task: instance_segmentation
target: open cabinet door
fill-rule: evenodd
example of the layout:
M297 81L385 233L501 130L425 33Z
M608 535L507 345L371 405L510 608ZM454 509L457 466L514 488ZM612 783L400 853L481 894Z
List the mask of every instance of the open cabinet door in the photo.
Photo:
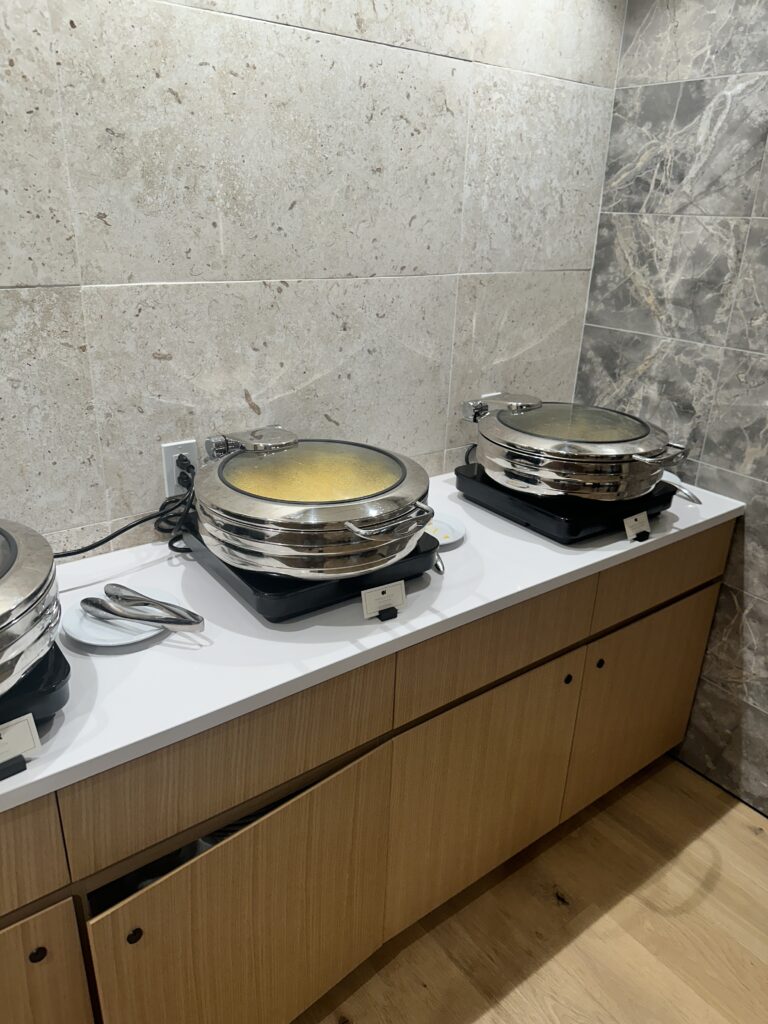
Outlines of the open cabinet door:
M379 947L382 940L391 750L388 743L313 787L88 924L104 1024L188 1024L220 1021L229 1024L286 1024Z

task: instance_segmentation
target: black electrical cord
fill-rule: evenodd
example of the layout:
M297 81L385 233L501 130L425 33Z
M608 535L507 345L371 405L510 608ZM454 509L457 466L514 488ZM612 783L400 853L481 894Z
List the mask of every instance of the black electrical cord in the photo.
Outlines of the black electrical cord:
M180 455L175 462L179 470L177 482L186 489L183 494L165 499L159 509L136 519L111 533L89 544L68 551L54 552L54 559L81 555L100 547L142 524L153 520L156 532L171 534L168 544L172 551L179 553L188 553L190 548L178 545L194 499L194 467L186 456Z

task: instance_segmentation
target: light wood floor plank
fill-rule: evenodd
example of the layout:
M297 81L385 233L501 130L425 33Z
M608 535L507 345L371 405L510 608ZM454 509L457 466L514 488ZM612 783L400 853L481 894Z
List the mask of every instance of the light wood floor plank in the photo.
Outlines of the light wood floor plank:
M768 1002L768 821L678 763L665 760L446 904L385 947L300 1019L297 1024L684 1024L756 1024L764 1019Z

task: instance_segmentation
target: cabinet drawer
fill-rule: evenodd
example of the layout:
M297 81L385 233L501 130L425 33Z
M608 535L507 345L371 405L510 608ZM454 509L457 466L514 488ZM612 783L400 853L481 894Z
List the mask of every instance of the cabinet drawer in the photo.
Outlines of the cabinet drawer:
M404 733L393 740L391 816L385 937L393 936L558 824L580 691L585 648L580 648L480 695Z
M0 814L0 916L68 884L70 880L55 797L50 795Z
M395 725L400 726L574 644L588 636L597 580L592 576L489 616L407 649L398 654L395 700Z
M343 675L199 735L103 773L59 792L59 805L73 878L81 879L177 833L286 782L353 749L392 729L394 656Z
M0 932L0 1017L9 1024L92 1024L92 1016L74 910L72 903L69 899Z
M562 816L563 821L681 742L686 730L719 591L718 583L591 643L587 647L581 697L575 730Z
M155 884L90 922L88 927L104 1024L190 1024L194 1021L286 1024L371 954L382 942L391 750L386 743Z
M722 576L725 568L734 526L733 522L728 522L615 567L599 574L591 633L596 633L629 619Z

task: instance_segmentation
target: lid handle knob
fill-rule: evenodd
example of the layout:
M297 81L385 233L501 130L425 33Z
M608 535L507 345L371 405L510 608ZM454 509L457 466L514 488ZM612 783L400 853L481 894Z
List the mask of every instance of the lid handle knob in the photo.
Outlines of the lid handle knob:
M543 405L540 399L532 395L497 392L482 395L479 400L473 400L464 402L461 407L462 417L472 422L476 422L491 411L504 409L515 415L522 414L539 408Z
M232 452L239 451L250 451L265 454L281 451L294 446L298 443L297 435L279 425L273 425L247 431L213 436L206 439L205 444L206 453L210 459L220 459Z

